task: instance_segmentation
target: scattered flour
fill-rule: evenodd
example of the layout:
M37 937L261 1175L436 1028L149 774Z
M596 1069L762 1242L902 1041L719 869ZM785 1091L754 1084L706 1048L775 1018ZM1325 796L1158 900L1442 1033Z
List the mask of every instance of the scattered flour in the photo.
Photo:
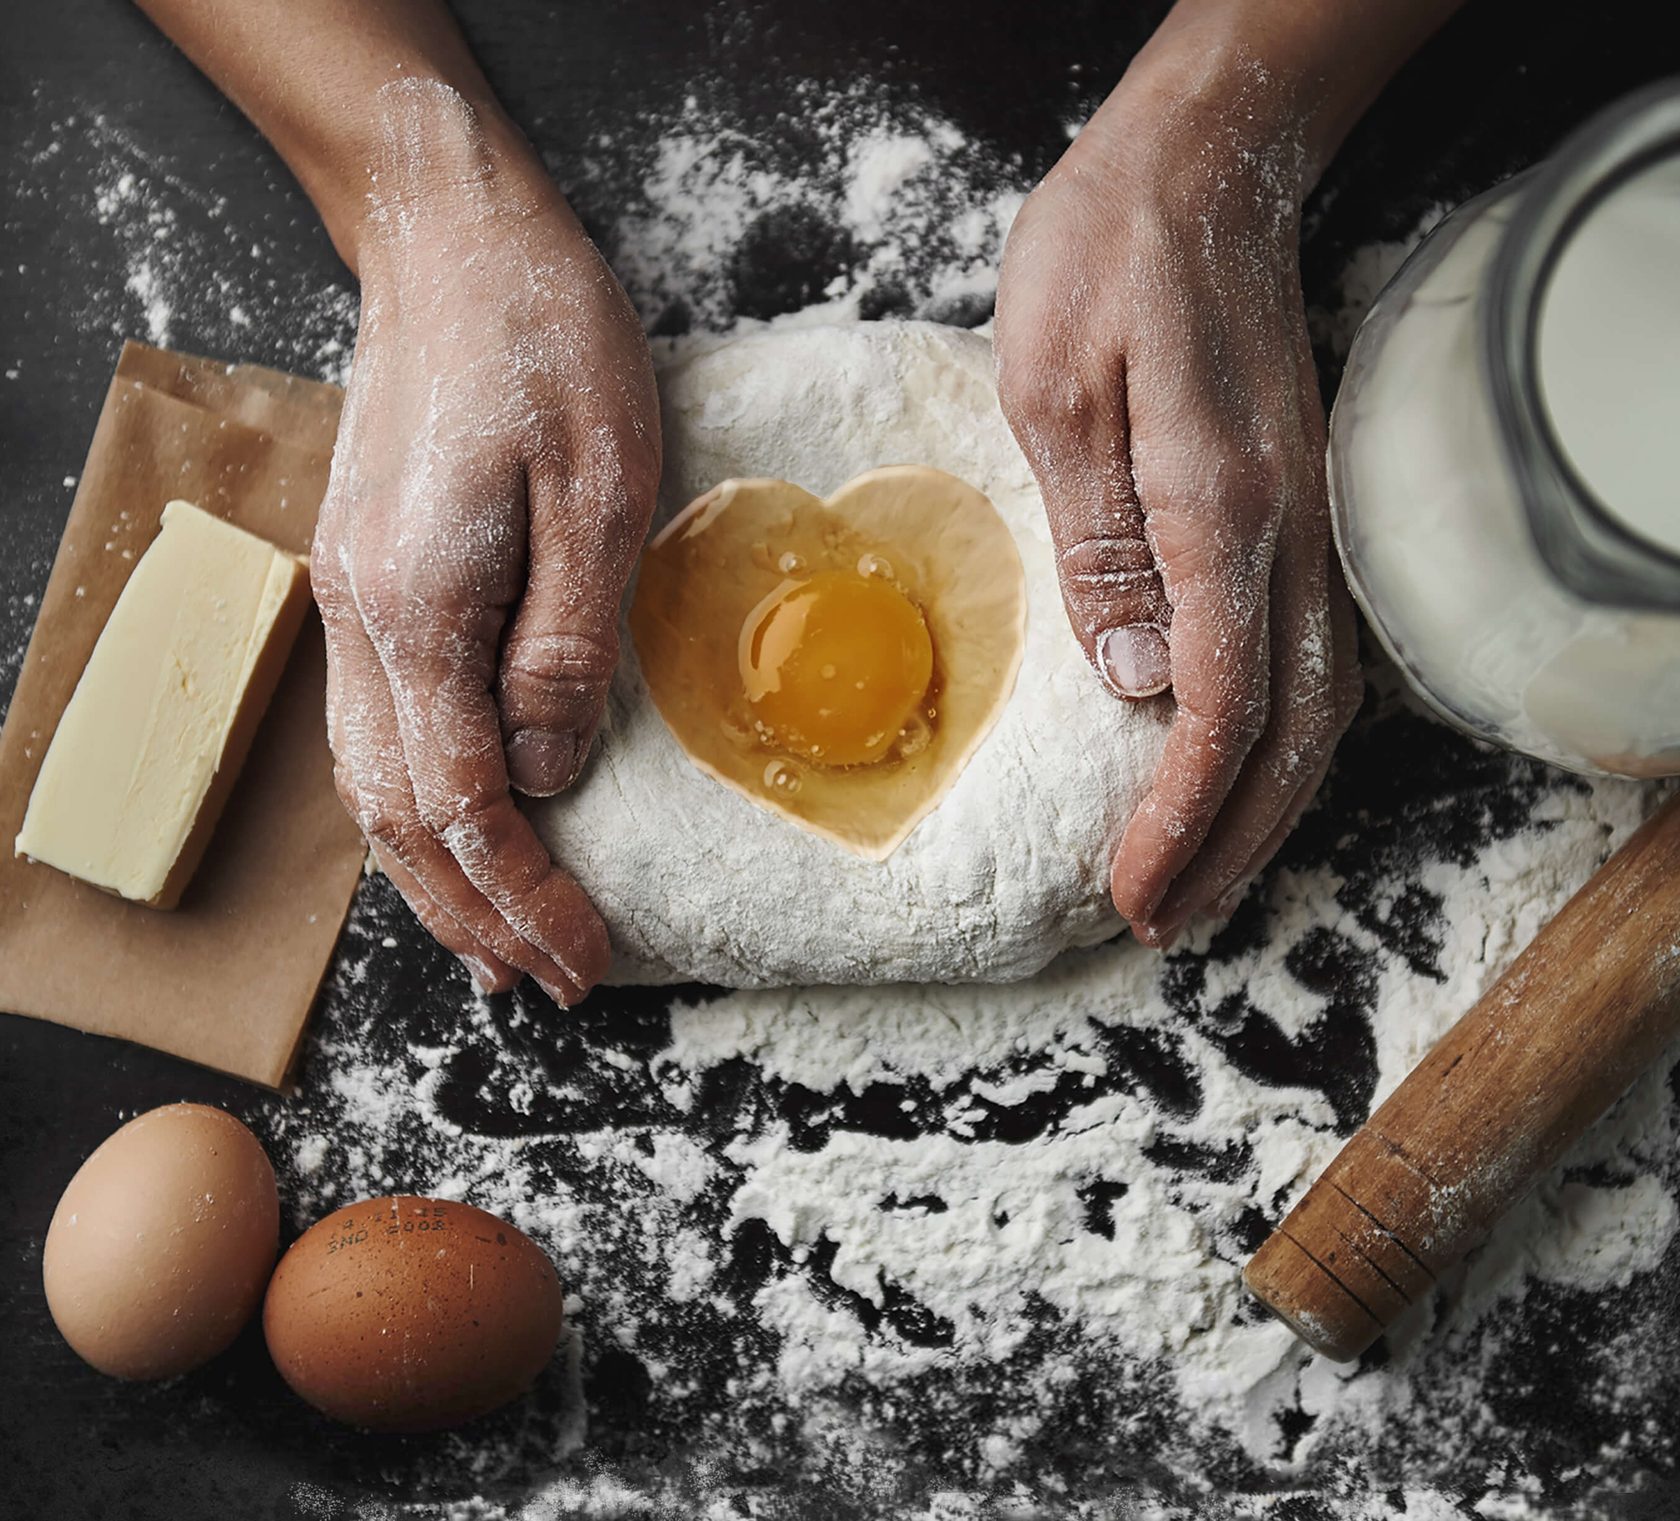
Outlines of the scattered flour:
M708 111L696 97L657 133L648 164L629 166L601 149L574 173L583 194L599 185L622 186L623 207L602 231L603 249L653 333L750 327L761 321L821 323L891 314L972 326L989 315L1002 243L1029 186L1023 171L926 109L889 105L864 87L835 95L807 89L808 109L795 126L779 120L752 134ZM790 257L820 271L817 283L788 284L782 263Z
M166 157L102 113L81 103L26 136L5 168L9 223L30 229L30 246L40 246L43 258L73 257L82 275L82 295L62 316L81 334L112 342L132 337L220 357L251 357L314 377L342 382L349 368L358 302L349 276L323 282L299 266L299 236L284 239L234 226L226 202L209 183L188 181L172 170ZM76 242L57 247L71 228Z
M1534 1273L1541 1279L1597 1291L1626 1287L1635 1275L1655 1269L1675 1234L1676 1201L1658 1178L1644 1174L1623 1185L1605 1188L1574 1181L1542 1192L1541 1207L1553 1215L1552 1228L1534 1245Z
M1379 294L1420 241L1454 208L1444 203L1430 206L1404 238L1372 242L1356 249L1343 268L1338 283L1336 306L1332 309L1320 307L1309 310L1309 328L1315 342L1338 362L1345 360L1364 317Z
M649 1369L668 1419L691 1438L717 1419L718 1384L681 1328L684 1309L734 1326L741 1353L726 1382L731 1413L763 1428L766 1451L837 1447L884 1486L893 1462L879 1443L900 1401L954 1401L945 1459L991 1507L1018 1482L1042 1498L1042 1476L1021 1478L1023 1455L1067 1418L1067 1391L1102 1367L1123 1408L1175 1410L1192 1440L1157 1456L1182 1494L1206 1490L1205 1507L1137 1509L1166 1518L1216 1516L1215 1458L1252 1465L1280 1489L1350 1445L1476 1467L1493 1424L1481 1388L1531 1293L1615 1291L1657 1267L1675 1236L1676 1118L1666 1064L1646 1077L1481 1250L1394 1330L1384 1358L1342 1368L1315 1358L1245 1300L1237 1280L1250 1220L1276 1220L1341 1144L1332 1104L1321 1088L1260 1081L1219 1038L1221 1011L1243 982L1307 1038L1328 1019L1319 990L1303 985L1298 949L1331 932L1370 958L1377 1102L1648 809L1648 790L1603 782L1549 791L1535 821L1465 862L1427 868L1439 906L1441 976L1418 972L1339 902L1339 875L1328 867L1277 873L1265 893L1266 934L1185 1000L1172 983L1208 944L1166 962L1125 941L1064 957L1036 979L1011 986L745 991L671 1007L663 1045L619 1050L608 1016L540 1080L529 1052L545 1014L473 999L446 1042L411 1037L393 1059L378 995L381 923L353 925L352 944L366 965L315 1051L301 1098L266 1115L300 1164L287 1201L299 1225L341 1199L401 1185L445 1193L510 1217L556 1256L585 1337L604 1338ZM1653 1354L1634 1325L1596 1369L1572 1369L1606 1413L1634 1423ZM483 1105L516 1073L538 1087L515 1136L462 1116L461 1071ZM1486 1459L1476 1515L1537 1516L1534 1474ZM1382 1521L1466 1514L1426 1487L1379 1504L1350 1477L1345 1514ZM543 1494L505 1512L528 1519L604 1513L587 1477L559 1469ZM591 1129L590 1100L609 1088L646 1119ZM743 1240L770 1252L761 1282L741 1286ZM335 1161L306 1166L330 1133Z
M580 205L605 208L588 221L652 331L746 329L768 320L813 323L892 314L974 325L989 316L1002 244L1029 185L1025 171L926 108L884 102L863 85L835 94L806 88L810 108L793 128L780 121L751 133L692 98L666 122L623 145L606 139L556 171L575 182ZM76 253L88 271L85 296L66 316L84 333L118 339L131 336L217 355L251 354L319 379L345 380L353 346L358 299L349 277L326 282L297 275L297 242L237 226L214 188L181 178L163 155L98 110L80 104L25 138L6 182L20 212L48 222L56 205L87 197L94 240ZM814 247L824 270L820 284L787 283L786 261L810 263Z

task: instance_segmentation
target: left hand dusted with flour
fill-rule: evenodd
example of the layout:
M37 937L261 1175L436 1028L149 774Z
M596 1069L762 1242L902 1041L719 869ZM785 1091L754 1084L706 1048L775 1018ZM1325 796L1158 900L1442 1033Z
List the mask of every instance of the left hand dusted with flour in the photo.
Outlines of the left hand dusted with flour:
M491 89L442 0L141 0L142 5L255 122L299 177L341 255L362 280L362 318L330 484L313 545L312 580L328 634L328 725L340 791L383 865L433 935L466 962L482 988L503 990L528 973L563 1005L579 999L608 968L606 928L578 884L550 858L511 795L559 792L582 768L616 663L618 605L650 520L661 460L651 359L630 303Z
M568 786L584 763L616 664L619 602L648 525L659 469L657 410L646 346L626 298L554 190L496 155L456 96L436 85L409 82L388 87L389 139L357 249L364 305L343 423L312 557L315 589L328 633L328 720L340 791L385 868L433 934L471 966L481 985L502 989L527 972L561 1003L575 1002L607 969L605 928L577 883L551 860L509 790L547 796Z

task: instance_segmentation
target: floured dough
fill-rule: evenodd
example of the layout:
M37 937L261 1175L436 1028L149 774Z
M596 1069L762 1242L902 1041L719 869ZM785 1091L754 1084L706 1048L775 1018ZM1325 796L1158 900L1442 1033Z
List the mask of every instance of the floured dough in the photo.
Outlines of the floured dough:
M990 342L972 332L923 323L865 323L678 344L659 368L666 458L658 524L724 479L778 476L823 496L878 465L931 465L969 482L988 497L1016 538L1027 588L1026 642L1012 698L942 801L883 862L864 859L752 803L693 765L650 701L629 633L597 747L581 780L568 794L528 805L546 844L589 892L613 934L615 983L697 980L732 987L909 981L1011 980L1032 974L1062 949L1111 937L1121 926L1108 898L1108 859L1160 753L1171 709L1163 702L1130 705L1108 696L1089 668L1065 621L1042 503L997 404Z

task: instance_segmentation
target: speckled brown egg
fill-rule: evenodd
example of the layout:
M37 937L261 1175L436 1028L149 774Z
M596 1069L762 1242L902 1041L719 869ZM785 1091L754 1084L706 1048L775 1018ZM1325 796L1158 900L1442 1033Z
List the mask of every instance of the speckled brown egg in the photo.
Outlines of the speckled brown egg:
M527 1390L553 1355L562 1326L562 1291L552 1263L523 1233L494 1216L462 1203L400 1196L365 1201L340 1210L317 1223L292 1246L273 1275L264 1307L264 1328L272 1358L289 1387L321 1412L347 1424L380 1431L415 1432L455 1426L501 1406Z
M127 1379L160 1379L188 1372L223 1351L235 1338L258 1306L278 1251L278 1204L274 1172L257 1138L234 1117L216 1108L176 1103L141 1115L114 1133L87 1160L66 1187L46 1235L42 1279L53 1320L72 1348L99 1371Z

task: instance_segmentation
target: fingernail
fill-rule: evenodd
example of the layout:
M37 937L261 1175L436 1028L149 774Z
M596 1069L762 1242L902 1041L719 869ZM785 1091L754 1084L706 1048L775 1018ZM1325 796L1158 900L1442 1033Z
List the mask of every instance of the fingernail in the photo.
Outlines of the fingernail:
M1162 631L1153 625L1138 624L1115 628L1099 637L1098 648L1103 677L1109 686L1120 695L1131 698L1149 697L1166 691L1171 679L1169 649Z
M1253 885L1253 878L1248 878L1241 881L1231 887L1216 901L1211 912L1221 920L1228 920L1245 899Z
M545 979L533 973L533 979L552 1002L562 1009L568 1009L579 1000L579 996L573 990Z
M527 729L518 731L507 741L506 754L510 782L515 789L529 796L544 797L561 791L572 781L578 766L578 744L576 734Z
M487 964L469 955L461 954L457 957L466 969L475 992L486 997L494 991L497 980L496 976Z

